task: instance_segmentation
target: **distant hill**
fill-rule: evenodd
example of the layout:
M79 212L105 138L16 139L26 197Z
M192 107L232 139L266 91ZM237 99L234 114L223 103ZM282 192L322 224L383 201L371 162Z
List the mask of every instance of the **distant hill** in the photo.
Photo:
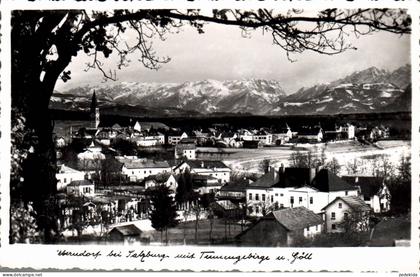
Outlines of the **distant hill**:
M411 95L411 69L408 64L391 72L371 67L362 71L358 71L328 84L321 84L306 88L301 88L295 94L287 95L278 81L257 79L224 81L208 80L180 83L157 83L115 82L103 84L78 87L64 92L55 92L51 100L50 107L55 109L70 110L88 110L90 102L90 97L95 89L102 112L110 114L123 114L129 116L138 116L145 115L150 116L207 115L240 114L265 115L273 115L359 113L381 112L388 108L394 111L411 111L411 106L407 104L407 100Z

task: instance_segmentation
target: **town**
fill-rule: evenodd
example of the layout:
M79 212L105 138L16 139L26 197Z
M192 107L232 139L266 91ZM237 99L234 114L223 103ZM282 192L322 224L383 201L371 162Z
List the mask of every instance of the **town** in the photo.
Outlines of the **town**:
M410 151L409 140L394 140L389 126L365 126L348 123L331 127L318 124L296 127L286 122L279 127L233 129L225 124L215 124L208 128L196 128L190 125L183 128L173 128L163 123L132 120L126 125L115 123L108 127L101 122L101 110L93 91L90 107L90 120L80 124L69 124L55 135L57 154L57 195L60 213L59 224L60 243L114 243L156 245L194 244L201 245L272 246L383 246L409 244ZM405 228L394 233L389 231L389 226Z

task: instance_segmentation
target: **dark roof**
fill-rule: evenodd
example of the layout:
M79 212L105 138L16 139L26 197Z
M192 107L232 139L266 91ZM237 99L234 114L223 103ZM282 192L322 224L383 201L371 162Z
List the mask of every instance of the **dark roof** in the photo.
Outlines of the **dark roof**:
M149 180L153 180L159 183L161 183L165 182L169 179L171 175L170 173L165 173L167 174L150 175L148 176L144 179L145 181Z
M272 170L262 176L254 182L250 184L249 185L250 188L268 188L272 187L275 183L275 174L274 170Z
M274 211L266 216L269 218L273 216L277 221L287 229L291 231L296 230L300 230L310 226L318 225L323 223L322 217L316 214L310 210L304 207L298 207L294 208L281 209Z
M122 161L121 161L127 169L149 168L168 168L170 167L168 163L165 161L145 160L136 160L126 159Z
M176 145L175 148L178 151L188 150L192 150L196 149L196 145L193 143L180 143Z
M220 191L224 191L239 192L245 192L246 188L249 184L249 180L247 179L242 179L234 183L229 183L221 187Z
M341 200L347 204L352 210L357 212L362 211L370 211L371 209L371 207L363 201L360 197L356 196L347 196L343 197L338 197L336 198L330 203L321 210L324 210L329 206L336 202L336 201Z
M344 176L341 178L353 186L357 186L360 187L361 192L364 197L368 197L369 198L377 194L380 190L384 181L384 178L380 177L370 176Z
M128 224L130 225L118 226L114 227L110 232L117 232L124 236L133 236L140 235L142 231L133 224Z
M326 169L321 169L316 175L313 181L312 182L311 186L317 189L322 192L342 191L349 190L356 190L356 188L345 181L330 171Z
M279 181L278 183L273 186L275 187L279 187L283 188L288 187L298 187L311 184L311 170L310 168L285 168L283 172L280 169L279 176Z
M71 183L67 186L75 186L73 187L84 186L93 185L91 181L87 180L78 180L74 181L70 182Z
M190 138L191 137L187 138L182 138L179 142L179 144L187 144L185 145L194 144L195 146L196 140L195 138Z

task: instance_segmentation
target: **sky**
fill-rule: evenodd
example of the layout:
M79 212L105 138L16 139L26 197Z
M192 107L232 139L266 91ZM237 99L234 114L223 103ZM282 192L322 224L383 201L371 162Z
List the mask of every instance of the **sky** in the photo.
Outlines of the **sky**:
M384 32L379 32L357 38L349 36L347 41L357 48L357 50L348 50L341 54L330 56L309 52L291 55L295 62L291 62L287 59L286 52L278 46L273 45L270 32L263 34L259 31L253 32L249 38L242 37L241 32L237 27L210 24L205 27L205 34L199 34L193 27L185 26L180 33L167 35L165 42L158 40L154 41L154 48L159 56L172 58L170 62L164 65L158 70L146 69L137 59L135 55L130 57L131 61L129 66L117 71L117 81L138 82L148 82L179 83L187 81L197 81L207 79L225 80L246 79L253 78L257 79L278 80L288 95L295 92L300 88L336 80L354 72L375 66L380 69L393 70L410 62L410 39L409 35L401 36ZM56 86L56 90L62 91L79 86L92 85L103 82L103 75L99 70L93 69L85 72L86 64L91 58L80 52L66 70L71 70L71 80L64 84L60 79ZM117 59L116 54L107 59L103 59L105 70L116 69ZM134 37L127 37L130 42Z

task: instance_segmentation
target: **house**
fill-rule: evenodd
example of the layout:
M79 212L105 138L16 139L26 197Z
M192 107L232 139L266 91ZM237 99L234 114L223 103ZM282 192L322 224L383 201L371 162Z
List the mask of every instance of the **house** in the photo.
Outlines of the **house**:
M252 141L253 139L253 133L246 129L239 129L238 131L239 137L241 140L246 141Z
M217 193L220 189L222 185L217 178L212 176L206 175L199 175L193 174L192 177L193 186L194 190L198 192L200 194Z
M196 175L209 176L216 178L220 184L224 184L230 182L231 169L222 162L220 161L196 160L188 160L182 162L173 169L176 174L180 174L184 172L188 169L192 175Z
M310 185L314 189L318 190L318 194L314 195L312 207L311 209L316 213L320 213L323 207L338 197L353 196L359 196L359 192L358 188L353 186L327 169L320 169L316 174Z
M222 186L217 194L218 199L225 200L230 200L236 202L246 201L246 187L253 181L246 179L242 179L233 183L232 182Z
M95 188L93 183L91 181L87 180L76 180L78 181L73 181L69 184L67 185L66 190L68 195L71 195L79 197L86 196L90 196L88 197L94 196L95 192Z
M271 209L273 204L270 200L270 194L274 185L279 181L278 177L278 172L272 168L270 168L269 171L254 182L249 184L246 188L246 196L247 214L250 216L263 216Z
M195 160L196 158L196 145L193 143L177 143L179 144L175 145L175 149L174 153L175 155L175 159L180 159L184 157L185 158L189 160Z
M142 231L133 224L127 224L129 225L117 226L115 227L110 230L108 234L109 235L109 239L114 242L122 242L125 244L131 244L136 243L141 241L141 239Z
M243 211L239 205L232 202L233 201L227 200L218 200L211 203L210 206L215 215L220 218L228 218L232 219L237 218L241 218L243 214Z
M182 139L187 138L188 138L188 134L182 131L173 130L168 132L167 131L166 137L167 135L167 144L171 145L175 145L179 143Z
M273 135L265 130L259 130L252 136L252 140L256 141L260 141L263 145L271 145L273 141Z
M324 218L326 230L328 232L345 232L349 230L349 229L359 231L367 231L369 228L369 217L371 209L360 197L356 196L344 196L336 198L322 209L324 212Z
M149 176L144 179L145 189L147 189L151 187L155 187L163 184L167 186L171 191L175 193L178 186L178 177L176 177L172 174L162 174L158 175L153 175Z
M316 127L312 128L301 128L298 132L298 139L301 140L306 140L310 142L313 141L320 142L322 141L324 136L323 131L324 130L320 127Z
M386 212L390 210L391 199L391 195L389 190L385 183L385 179L383 177L367 176L342 176L342 179L354 186L360 188L360 192L363 199L372 209L374 213L379 213Z
M278 131L273 134L273 142L274 142L278 145L283 144L287 142L289 142L289 140L293 138L293 134L290 127L289 127L287 123L284 128L279 129Z
M57 186L57 191L61 191L66 189L67 185L68 185L73 181L80 181L85 179L85 173L72 168L63 164L61 165L60 165L57 174L56 172Z
M121 171L122 174L126 176L129 180L134 182L136 181L140 181L151 175L155 175L167 173L171 172L171 168L168 163L169 162L163 161L156 161L147 159L131 158L124 159L123 157L118 159L123 165Z
M322 217L304 207L297 207L277 210L272 212L261 218L252 226L238 235L236 238L238 242L241 246L277 247L281 247L294 246L303 239L309 239L321 233L323 222Z

